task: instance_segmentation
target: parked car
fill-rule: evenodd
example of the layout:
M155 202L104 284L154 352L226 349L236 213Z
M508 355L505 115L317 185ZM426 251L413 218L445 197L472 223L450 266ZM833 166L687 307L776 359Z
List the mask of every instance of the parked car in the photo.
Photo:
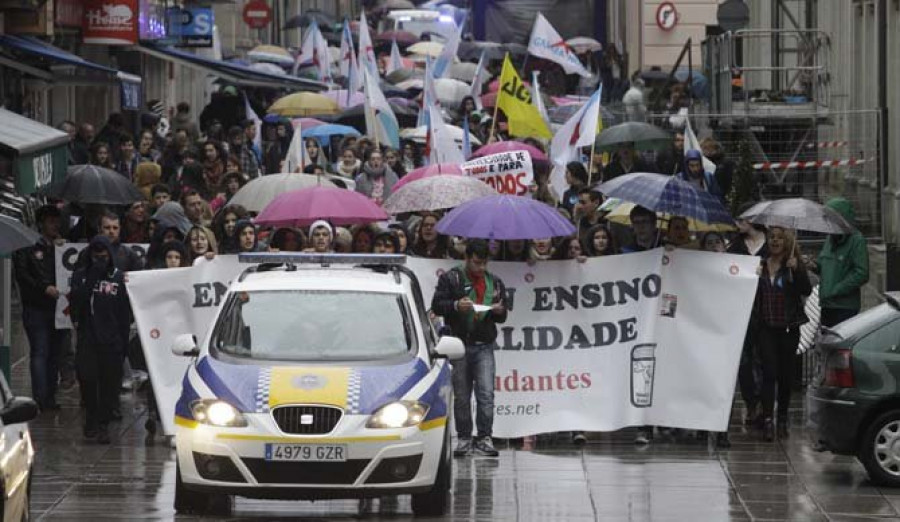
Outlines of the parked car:
M175 339L173 353L194 358L184 378L181 396L176 405L177 474L174 505L177 511L228 515L235 495L254 498L297 499L363 498L411 493L414 514L439 516L447 510L451 479L450 420L452 405L449 358L463 358L465 349L460 339L435 335L415 275L404 266L405 256L282 254L240 254L241 262L258 263L233 282L207 335L199 345L190 333Z
M2 493L0 499L3 521L30 521L30 505L32 470L34 458L34 449L27 424L39 414L39 408L35 401L27 397L17 397L13 395L4 374L0 371L0 425L0 486Z
M820 448L838 454L856 456L865 467L872 481L884 485L900 487L900 293L886 294L886 302L832 328L823 330L823 335L815 349L816 372L807 392L808 424Z

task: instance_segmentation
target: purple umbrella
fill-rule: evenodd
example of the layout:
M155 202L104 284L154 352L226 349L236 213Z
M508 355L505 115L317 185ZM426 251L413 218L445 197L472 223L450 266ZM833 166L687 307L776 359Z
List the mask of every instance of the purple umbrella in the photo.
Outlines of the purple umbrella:
M508 195L493 195L476 199L462 204L450 212L438 222L436 229L441 234L459 236L467 238L477 238L501 240L538 239L570 235L576 232L575 227L558 213L556 209L542 202L524 197Z
M503 152L520 151L527 151L531 156L533 161L548 161L547 154L532 146L518 141L501 141L482 146L473 154L473 158L480 157Z
M307 226L318 220L323 219L337 225L364 224L389 219L388 214L380 207L367 197L357 192L331 187L314 187L282 193L269 203L254 221L261 226Z

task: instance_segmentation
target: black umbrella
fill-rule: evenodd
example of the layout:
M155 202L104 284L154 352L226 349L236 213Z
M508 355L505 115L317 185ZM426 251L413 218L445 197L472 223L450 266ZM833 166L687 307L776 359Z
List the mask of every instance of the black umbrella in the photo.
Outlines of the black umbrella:
M127 205L144 198L142 193L123 175L113 170L93 165L75 165L68 168L66 177L62 183L54 185L50 188L50 196L72 202L87 204L122 205Z
M605 128L596 139L596 147L603 151L611 151L626 145L633 145L636 150L645 150L662 149L672 144L672 136L664 130L653 125L641 122L625 122L611 127Z
M292 29L306 27L310 25L314 19L323 32L332 31L336 22L333 17L317 9L310 9L302 14L289 18L282 29Z
M40 237L38 233L27 227L19 221L11 217L4 215L0 215L0 255L5 255L22 248L35 244Z
M334 118L333 122L344 125L352 126L364 134L366 133L365 108L362 104L347 109ZM413 109L390 103L390 105L397 119L400 128L415 127L418 119L417 113Z

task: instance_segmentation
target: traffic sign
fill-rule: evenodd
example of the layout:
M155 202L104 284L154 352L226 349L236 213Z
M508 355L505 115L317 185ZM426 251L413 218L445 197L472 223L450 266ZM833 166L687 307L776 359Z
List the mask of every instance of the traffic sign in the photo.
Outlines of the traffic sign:
M243 19L248 26L254 29L261 29L267 26L272 21L272 9L265 0L251 0L244 6L243 13Z
M667 1L660 4L656 12L656 23L659 28L664 31L669 31L674 28L678 21L678 13L673 3Z

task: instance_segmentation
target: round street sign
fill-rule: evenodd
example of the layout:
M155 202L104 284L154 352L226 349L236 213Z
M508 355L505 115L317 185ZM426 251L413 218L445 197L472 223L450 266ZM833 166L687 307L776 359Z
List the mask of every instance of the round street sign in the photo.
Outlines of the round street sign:
M272 21L272 10L265 0L251 0L243 7L243 19L248 26L254 29L261 29L267 26Z
M656 23L661 30L666 31L672 30L678 22L678 14L674 4L667 1L660 4L656 12Z
M741 0L727 0L720 4L717 11L718 24L726 31L735 31L747 27L750 21L750 14L749 7Z

